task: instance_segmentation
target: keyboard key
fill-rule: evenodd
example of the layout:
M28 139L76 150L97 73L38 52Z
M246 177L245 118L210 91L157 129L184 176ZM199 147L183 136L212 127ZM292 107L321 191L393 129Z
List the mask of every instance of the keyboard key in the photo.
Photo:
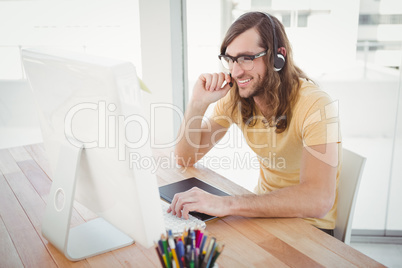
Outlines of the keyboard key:
M161 205L163 213L165 224L166 231L167 230L172 230L173 235L178 236L176 235L181 235L185 229L192 228L206 229L206 223L198 219L191 215L189 215L189 219L187 220L183 218L180 218L176 216L171 213L167 213L167 210L170 204L162 200L161 201Z

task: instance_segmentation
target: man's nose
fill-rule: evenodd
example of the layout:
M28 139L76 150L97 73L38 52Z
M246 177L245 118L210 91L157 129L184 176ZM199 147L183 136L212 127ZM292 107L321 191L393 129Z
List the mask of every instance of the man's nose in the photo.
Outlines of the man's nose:
M238 62L234 62L233 65L231 72L232 76L232 77L236 78L241 76L244 72L244 71Z

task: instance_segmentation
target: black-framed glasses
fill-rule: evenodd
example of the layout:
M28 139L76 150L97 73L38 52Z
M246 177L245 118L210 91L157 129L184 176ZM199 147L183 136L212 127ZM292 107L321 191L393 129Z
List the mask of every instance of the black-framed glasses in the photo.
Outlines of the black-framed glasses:
M265 51L258 53L254 55L241 55L237 57L233 57L228 55L218 55L219 58L222 64L226 69L231 70L233 67L234 62L237 62L243 70L252 70L254 66L253 65L253 61L258 58L263 56L266 55L268 50L265 50Z

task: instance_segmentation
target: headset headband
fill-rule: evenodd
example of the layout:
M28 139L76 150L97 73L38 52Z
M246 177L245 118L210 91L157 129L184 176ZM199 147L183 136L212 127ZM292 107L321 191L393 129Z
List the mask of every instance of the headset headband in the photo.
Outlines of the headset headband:
M273 20L269 14L267 13L262 13L265 14L267 16L270 21L272 28L273 36L274 50L273 48L274 58L274 70L276 71L280 71L283 67L285 63L285 59L283 55L282 54L278 54L278 43L276 35L275 25Z

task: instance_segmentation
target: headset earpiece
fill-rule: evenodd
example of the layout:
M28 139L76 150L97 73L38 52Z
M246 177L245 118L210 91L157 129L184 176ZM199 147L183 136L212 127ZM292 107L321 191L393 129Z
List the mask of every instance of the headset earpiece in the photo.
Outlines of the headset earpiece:
M285 58L281 53L277 53L279 54L276 54L276 56L274 60L274 69L275 71L279 71L284 67L285 63Z

